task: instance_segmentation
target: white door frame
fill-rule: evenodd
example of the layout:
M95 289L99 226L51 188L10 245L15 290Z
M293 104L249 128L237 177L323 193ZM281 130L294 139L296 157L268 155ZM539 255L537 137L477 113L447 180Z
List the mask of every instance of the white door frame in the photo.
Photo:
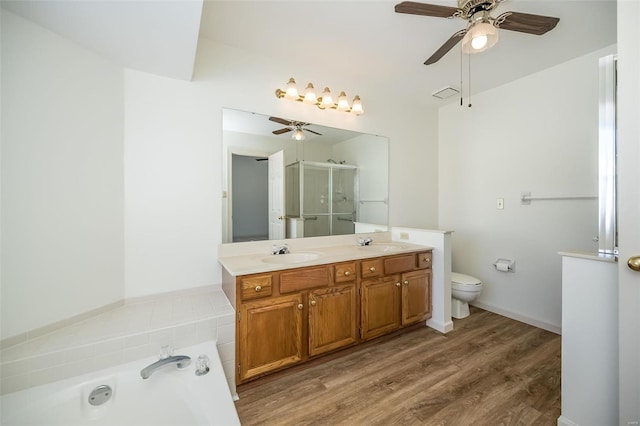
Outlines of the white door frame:
M618 0L617 5L618 53L618 182L619 253L618 280L619 310L618 314L619 362L619 424L624 426L640 424L640 272L635 272L627 267L628 257L640 255L640 193L638 186L640 179L640 108L638 104L640 97L640 0Z

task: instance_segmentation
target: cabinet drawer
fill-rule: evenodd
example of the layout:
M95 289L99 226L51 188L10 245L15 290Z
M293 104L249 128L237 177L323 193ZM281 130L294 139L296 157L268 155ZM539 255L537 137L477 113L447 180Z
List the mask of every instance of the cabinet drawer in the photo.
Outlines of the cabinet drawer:
M383 265L381 259L373 259L371 260L366 260L361 262L361 275L364 280L364 278L377 277L383 275Z
M347 282L352 281L356 279L356 262L350 262L348 263L343 263L335 265L334 272L334 280L336 283Z
M385 274L390 274L402 272L411 271L415 269L416 265L416 259L415 254L408 254L406 255L396 256L384 259L384 270Z
M430 251L428 252L422 252L417 254L417 267L420 269L424 269L431 268L432 266L432 252Z
M280 292L285 293L301 291L306 289L329 286L331 279L330 273L331 267L326 266L312 268L300 269L281 273L280 278Z
M272 295L273 279L272 274L266 275L244 277L240 278L241 282L240 289L241 287L242 300L251 300L259 298L271 296Z

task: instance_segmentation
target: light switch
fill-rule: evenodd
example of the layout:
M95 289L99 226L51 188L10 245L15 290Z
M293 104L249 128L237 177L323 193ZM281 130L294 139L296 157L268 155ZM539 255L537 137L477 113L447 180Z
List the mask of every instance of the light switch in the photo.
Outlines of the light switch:
M504 209L504 199L502 198L497 198L496 201L496 207L499 211L500 210Z

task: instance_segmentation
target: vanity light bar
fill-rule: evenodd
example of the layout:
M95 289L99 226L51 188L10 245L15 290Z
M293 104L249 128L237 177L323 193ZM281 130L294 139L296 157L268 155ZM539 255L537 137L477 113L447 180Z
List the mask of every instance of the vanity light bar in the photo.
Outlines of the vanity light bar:
M335 103L329 87L325 87L320 97L316 95L314 87L312 83L308 83L303 94L298 91L294 78L292 76L287 83L285 90L276 89L275 94L278 99L286 99L305 103L316 106L321 109L333 109L345 112L350 112L356 115L360 115L364 113L360 97L356 94L350 106L345 92L341 91Z

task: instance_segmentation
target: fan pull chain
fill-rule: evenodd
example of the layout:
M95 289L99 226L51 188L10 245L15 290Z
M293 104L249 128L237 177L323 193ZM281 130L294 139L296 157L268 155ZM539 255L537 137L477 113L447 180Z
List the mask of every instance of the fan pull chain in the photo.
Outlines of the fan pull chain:
M471 55L469 55L468 70L468 94L469 102L468 106L469 108L472 107L471 98Z
M462 108L463 104L463 56L462 45L460 48L460 105Z

